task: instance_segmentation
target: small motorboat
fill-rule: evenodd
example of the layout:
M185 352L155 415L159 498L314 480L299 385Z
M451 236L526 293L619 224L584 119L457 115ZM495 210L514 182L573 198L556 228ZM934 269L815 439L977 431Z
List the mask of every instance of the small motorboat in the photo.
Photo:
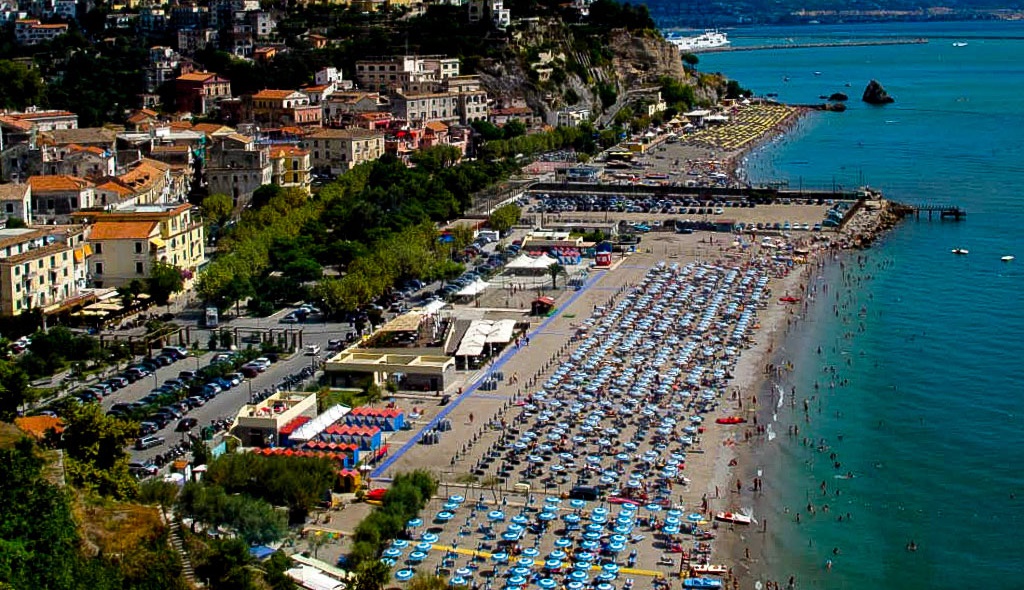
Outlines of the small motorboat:
M965 47L969 44L966 42L953 42L952 45L954 47Z
M723 588L723 584L721 580L713 578L703 577L691 577L683 580L683 588L692 589L718 589Z
M749 516L743 514L728 512L717 512L714 518L719 521L740 524L744 524L748 525L751 524L753 519Z
M955 248L951 250L952 253L958 255L967 255L969 252L969 250L962 248Z
M716 419L716 423L728 425L743 424L747 422L745 418L738 416L727 416Z
M780 303L781 302L790 303L798 303L800 300L800 298L792 296L787 295L779 298Z
M1011 255L1007 255L1000 258L1001 261L1005 262L1009 262L1014 260L1016 256Z
M696 575L725 575L728 571L728 567L720 564L696 564L691 566L691 571Z

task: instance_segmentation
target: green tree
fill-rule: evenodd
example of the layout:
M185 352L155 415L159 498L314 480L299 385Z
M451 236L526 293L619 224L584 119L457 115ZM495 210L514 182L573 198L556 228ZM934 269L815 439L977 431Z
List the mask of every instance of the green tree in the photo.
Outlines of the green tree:
M21 110L28 106L39 105L45 100L45 85L37 70L28 67L22 63L9 60L0 60L0 108L7 109Z
M368 405L372 406L381 401L383 397L383 393L380 387L375 383L370 383L366 389L365 394L365 400Z
M78 553L79 539L69 500L62 490L42 477L44 462L31 440L23 437L11 448L0 448L0 506L4 507L0 512L0 586L7 588L75 588L79 560Z
M378 560L371 560L360 563L357 569L354 590L381 590L387 582L389 578L390 571L387 565Z
M201 206L203 213L205 217L219 226L223 226L229 219L234 209L234 203L232 198L228 195L220 193L216 193L210 195L203 199Z
M406 585L406 590L445 590L447 583L444 579L439 576L422 572L418 572Z
M494 210L491 214L488 220L489 226L504 236L519 220L521 216L521 208L515 204L509 203Z
M86 404L79 406L71 405L64 415L65 429L54 443L64 450L66 472L70 481L77 486L95 490L102 495L117 499L135 497L139 486L128 470L128 455L125 450L126 445L138 435L138 424L106 415L99 404Z
M174 505L179 491L178 486L174 483L157 479L148 479L140 484L137 499L139 503L158 506L166 518L166 510Z
M557 290L557 277L566 273L565 267L558 263L553 263L547 267L548 274L552 279L552 288Z
M153 263L149 276L146 280L146 291L157 305L167 305L172 295L182 291L184 284L184 279L181 270L173 265L161 262Z
M12 422L17 415L20 407L34 399L27 375L18 365L10 361L0 359L0 421Z

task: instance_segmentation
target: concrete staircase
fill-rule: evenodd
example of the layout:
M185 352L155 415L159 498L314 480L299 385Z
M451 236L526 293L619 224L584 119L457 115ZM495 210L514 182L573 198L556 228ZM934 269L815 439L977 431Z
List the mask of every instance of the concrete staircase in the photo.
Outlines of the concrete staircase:
M196 579L194 568L189 555L185 549L183 543L183 538L179 522L175 519L172 519L169 524L170 532L170 541L173 548L179 553L182 563L182 574L190 586L198 588L204 586Z

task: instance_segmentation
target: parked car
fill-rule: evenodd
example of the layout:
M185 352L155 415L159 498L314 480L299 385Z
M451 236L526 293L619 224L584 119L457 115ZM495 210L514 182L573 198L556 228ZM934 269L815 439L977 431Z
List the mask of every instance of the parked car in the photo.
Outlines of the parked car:
M148 436L143 436L136 440L135 447L138 450L144 450L158 446L159 446L165 443L165 439L160 436L150 435Z

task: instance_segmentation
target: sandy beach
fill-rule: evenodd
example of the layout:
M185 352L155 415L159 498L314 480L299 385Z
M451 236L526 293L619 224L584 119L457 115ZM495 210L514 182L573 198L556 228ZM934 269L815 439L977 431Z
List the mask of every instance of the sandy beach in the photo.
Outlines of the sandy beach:
M489 365L467 377L465 396L461 387L446 418L453 428L435 445L411 445L391 461L382 478L413 469L430 469L442 480L441 494L423 511L423 525L410 535L433 535L435 551L427 551L415 563L439 573L473 572L499 549L491 526L506 520L483 516L518 510L517 518L535 535L532 548L516 537L513 556L524 550L557 555L569 531L550 531L542 514L557 522L568 510L560 501L573 486L599 475L613 493L634 497L637 507L656 501L680 515L687 513L694 530L714 537L711 543L683 541L682 553L667 552L682 531L672 531L656 513L619 512L619 518L628 518L630 556L625 574L661 579L688 573L684 562L722 564L729 568L722 578L727 587L748 587L757 576L758 557L763 556L768 518L756 511L763 484L753 451L773 435L766 403L772 377L786 370L779 343L798 323L808 279L841 248L870 242L870 235L885 228L884 207L857 209L839 232L796 232L791 236L755 239L720 234L651 232L637 252L617 258L612 268L595 272L581 289L561 292L553 317L535 321L525 337ZM703 379L685 384L677 371L667 375L687 393L682 403L662 386L653 395L636 389L637 372L625 371L613 356L580 372L589 350L609 334L594 329L608 323L610 310L633 310L638 297L651 297L650 283L695 273L751 273L765 277L764 299L744 307L756 323L730 354L717 343ZM736 209L746 221L815 223L828 206L802 204ZM691 424L678 451L648 436L654 420L637 416L643 406ZM431 397L399 399L399 405L417 417L415 429L427 424L442 410ZM608 400L623 399L607 383L607 375L633 385L640 405L625 405L608 415ZM339 515L329 515L324 524L329 530L351 530L368 508L357 504ZM598 411L593 424L616 436L599 440L580 431L582 415ZM740 525L713 522L718 511L751 515L753 524ZM678 353L683 341L674 336L663 344L657 331L652 350L669 345ZM412 433L397 433L388 441L391 449L401 449ZM731 315L711 333L723 336L737 325ZM674 422L661 424L670 442L683 434ZM714 421L728 416L743 418L746 424L722 426ZM590 517L593 503L577 506L572 513ZM700 286L700 280L680 278L675 288ZM492 588L492 577L472 580L472 587ZM480 381L498 375L496 388L478 388ZM622 440L631 443L626 464L619 447ZM655 476L651 466L672 470ZM778 120L791 122L796 110ZM604 554L608 533L600 537ZM688 328L679 337L693 338ZM462 502L473 508L466 516Z

